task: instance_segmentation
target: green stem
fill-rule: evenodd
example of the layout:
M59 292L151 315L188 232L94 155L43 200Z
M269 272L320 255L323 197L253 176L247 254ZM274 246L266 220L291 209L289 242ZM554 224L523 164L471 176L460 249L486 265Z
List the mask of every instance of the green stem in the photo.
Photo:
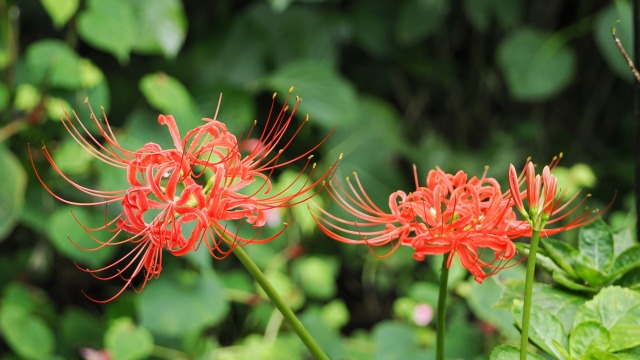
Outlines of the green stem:
M437 310L437 333L436 356L436 360L444 360L445 336L446 305L448 291L448 280L449 270L447 266L447 254L445 254L443 258L440 280L439 296Z
M530 320L530 313L532 301L532 297L534 277L536 261L536 257L540 235L540 230L534 230L532 234L527 262L527 271L526 275L524 299L521 337L520 360L527 360L528 333Z
M240 246L236 246L232 249L234 253L265 292L293 329L312 355L317 359L330 360L324 352L311 336L307 330L293 312L279 295L263 273Z

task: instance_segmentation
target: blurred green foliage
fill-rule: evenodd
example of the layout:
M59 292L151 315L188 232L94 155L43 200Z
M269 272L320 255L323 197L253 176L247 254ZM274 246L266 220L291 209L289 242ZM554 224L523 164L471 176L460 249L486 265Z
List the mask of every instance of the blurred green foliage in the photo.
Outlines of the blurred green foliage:
M249 129L254 119L265 119L273 91L285 95L291 85L302 99L299 121L308 113L312 125L295 139L294 148L307 148L335 131L317 153L318 166L326 168L344 152L338 177L357 171L369 195L382 207L391 191L412 189L411 165L416 163L421 180L433 166L480 175L487 164L490 176L505 180L508 163L523 164L527 155L544 164L562 150L566 156L558 170L570 193L581 187L593 188L595 206L606 205L616 190L619 196L609 213L614 229L635 227L633 191L634 131L631 72L611 39L611 27L618 18L617 33L629 53L633 50L630 1L539 2L523 0L349 0L190 1L172 0L0 0L0 8L0 240L0 359L75 359L107 349L114 359L168 358L175 359L304 359L305 349L233 257L215 262L205 250L178 259L166 257L162 277L152 280L140 295L131 290L104 306L90 302L81 292L97 298L110 298L123 284L96 280L75 266L97 268L124 254L106 250L87 252L78 249L94 245L73 218L100 227L105 211L117 213L117 208L70 208L51 197L35 178L32 163L52 190L68 199L85 200L50 168L39 149L43 140L53 151L61 169L84 187L119 190L124 181L110 168L86 156L70 138L58 119L66 112L88 120L87 97L98 115L105 113L123 147L135 149L151 141L170 146L170 135L157 124L158 113L173 114L183 132L215 114L220 93L224 94L217 117L238 135ZM280 217L295 220L276 242L246 248L332 358L365 359L432 359L435 326L415 324L412 309L425 304L435 307L439 260L418 264L404 248L385 260L372 256L366 248L332 242L315 231L305 205L300 205ZM509 277L523 278L519 265L480 286L466 278L466 272L452 269L447 356L484 360L496 345L518 339L508 308L493 308ZM611 294L570 307L585 316L582 328L559 334L564 350L574 355L588 352L571 338L579 331L618 336L619 328L593 326L590 309ZM285 185L292 176L285 171L278 180ZM511 347L491 358L506 359Z

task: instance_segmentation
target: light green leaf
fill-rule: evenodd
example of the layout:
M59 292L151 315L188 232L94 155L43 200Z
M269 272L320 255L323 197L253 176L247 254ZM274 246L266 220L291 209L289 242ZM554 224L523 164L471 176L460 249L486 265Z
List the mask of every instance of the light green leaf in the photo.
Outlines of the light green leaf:
M0 241L4 240L13 229L19 217L23 207L26 189L27 177L25 171L20 162L11 151L0 143L0 167L4 173L3 177L2 186L0 186Z
M153 337L147 329L136 326L130 318L120 318L113 321L105 333L104 338L104 344L110 355L110 359L115 360L128 360L145 359L149 357L153 351L154 343Z
M81 207L63 206L56 210L50 217L46 227L47 234L53 245L56 250L74 261L92 268L99 268L109 260L116 249L110 246L104 247L98 250L93 250L101 245L91 237L105 241L111 236L111 233L104 231L88 233L83 229L83 226L89 228L99 228L104 226L104 215L99 213L92 213L88 209Z
M489 360L520 360L520 349L512 345L503 345L498 346L492 350ZM544 360L545 358L539 355L528 352L527 355L527 359L538 360Z
M498 63L504 74L507 86L511 94L517 101L536 102L545 100L557 94L567 87L573 79L575 72L575 56L572 50L566 46L565 40L556 35L552 35L538 30L524 28L511 33L500 43L498 51Z
M86 58L81 58L78 70L79 71L80 81L81 86L86 89L92 88L100 84L104 79L104 75L101 69L96 66L91 60Z
M177 0L140 0L132 2L133 9L138 27L137 35L133 47L135 51L150 54L160 53L169 58L175 58L183 44L186 37L187 29L187 19L181 1Z
M587 353L595 351L607 351L611 341L610 332L597 321L586 321L577 325L570 334L569 343L569 348L571 356L578 358L580 358Z
M450 2L446 0L410 0L402 3L397 24L396 35L401 44L409 45L421 40L430 35L440 28L446 17L449 11L450 6Z
M54 40L49 39L37 41L33 43L27 48L25 57L26 57L27 72L30 82L40 85L48 85L68 89L75 89L81 87L81 81L80 74L78 70L80 66L80 57L65 43L59 40Z
M56 28L60 28L74 15L78 8L79 0L40 0L43 6L51 18Z
M78 32L81 38L91 45L97 48L108 52L112 54L122 63L128 62L130 52L136 40L137 32L136 19L131 4L128 0L89 0L87 7L79 16L78 21Z
M621 276L634 269L640 269L640 245L635 245L635 246L628 248L617 256L614 261L609 272L609 281Z
M200 330L205 327L217 324L226 317L229 307L224 295L223 287L212 270L203 270L200 274L188 271L175 271L169 272L167 268L159 279L148 283L144 291L136 297L136 305L141 324L155 334L170 337L178 337L188 332Z
M615 74L629 81L635 81L632 72L623 56L613 40L611 32L613 25L616 29L616 34L626 51L630 55L634 53L633 29L633 22L631 2L627 0L616 0L608 3L596 16L593 29L593 34L599 50L609 66Z
M578 279L578 275L573 267L574 265L574 259L579 252L570 245L563 241L556 240L551 238L542 238L541 241L545 251L554 262L564 270L567 274L575 279Z
M316 121L321 125L331 128L337 125L352 122L359 113L358 104L355 92L350 83L338 74L328 63L309 60L292 62L280 68L276 72L264 79L263 86L270 89L276 89L280 94L279 99L284 99L291 86L295 86L293 95L298 95L302 100L298 113L303 117L307 113L312 121Z
M329 299L335 296L336 288L335 277L336 279L338 268L338 264L336 260L330 257L324 257L310 256L300 258L293 263L293 272L296 276L296 280L301 286L307 295L311 297L324 300Z
M16 354L23 358L37 360L44 359L52 354L55 346L55 338L53 333L49 326L40 318L25 311L16 304L5 304L0 309L0 328L7 343Z
M616 286L605 288L592 299L584 304L577 313L575 320L575 326L588 321L595 321L601 323L604 328L608 330L611 336L611 343L608 351L614 352L632 348L640 345L640 313L640 292Z
M589 258L596 270L605 271L609 266L613 260L614 244L612 235L604 221L600 220L592 223L586 227L580 228L578 250Z
M142 78L139 85L142 92L149 103L165 115L174 115L179 128L183 128L185 133L189 130L203 124L201 117L187 89L176 79L164 73L156 73L146 75Z
M568 335L559 319L545 308L539 305L534 302L531 306L529 332L530 340L547 353L554 355L558 358L562 358L562 354L556 348L555 342L564 349L568 349ZM522 327L523 302L519 299L513 300L512 313L519 328Z
M636 241L634 240L632 232L630 228L626 227L622 229L613 234L614 244L614 256L619 256L622 252L635 245L636 245Z
M375 348L375 354L373 359L377 360L396 359L410 359L415 358L416 342L416 338L415 333L412 328L405 324L390 321L386 321L377 324L373 329L372 336Z

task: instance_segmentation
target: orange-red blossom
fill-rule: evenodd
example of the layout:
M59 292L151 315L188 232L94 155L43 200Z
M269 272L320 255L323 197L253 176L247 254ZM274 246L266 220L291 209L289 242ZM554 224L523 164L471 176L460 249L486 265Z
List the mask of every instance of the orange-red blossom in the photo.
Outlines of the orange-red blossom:
M512 240L524 233L522 222L517 220L512 208L512 200L502 192L499 183L485 174L480 178L474 177L470 178L462 171L450 175L439 169L429 171L424 187L420 185L417 172L414 166L415 190L408 194L402 191L395 192L389 196L389 212L376 206L366 193L356 174L355 183L347 178L347 188L333 180L328 188L331 196L343 209L358 219L354 221L342 219L322 209L315 219L320 229L331 238L346 243L374 246L392 245L392 251L402 244L414 248L414 258L420 262L428 255L447 254L447 266L451 265L453 258L457 255L461 264L470 272L479 283L505 266L516 253Z
M128 253L108 266L98 269L82 269L101 279L123 278L126 284L109 301L121 294L141 274L142 280L141 290L149 279L161 274L163 253L180 256L196 249L201 243L205 244L212 256L219 258L226 257L234 246L270 241L279 235L286 225L277 234L263 238L256 237L242 238L236 230L243 221L258 229L265 225L268 211L293 205L306 200L316 194L324 181L332 176L337 163L315 181L309 180L315 169L311 154L323 141L301 154L287 159L282 155L305 124L287 133L300 102L298 98L292 110L285 104L279 112L275 108L275 93L271 109L258 139L246 139L240 142L218 119L203 119L203 124L181 136L174 118L170 115L159 115L159 125L166 125L173 141L173 148L165 149L152 142L135 151L124 149L118 142L105 115L103 124L91 110L91 119L99 133L99 137L92 134L76 115L61 119L68 132L85 150L104 163L122 169L129 185L125 190L105 191L89 189L71 180L58 168L46 146L42 146L45 157L57 173L74 187L97 200L88 202L78 202L59 197L41 178L32 159L37 177L48 192L59 200L72 205L102 205L120 202L123 211L98 229L84 227L88 235L100 243L96 249L130 243L134 246ZM295 182L279 193L272 189L271 177L276 169L301 160L305 163ZM111 231L113 235L106 241L98 241L91 233L103 230ZM111 271L111 275L101 276L104 271ZM219 247L223 241L229 242L227 246ZM237 225L229 226L229 221L235 221Z

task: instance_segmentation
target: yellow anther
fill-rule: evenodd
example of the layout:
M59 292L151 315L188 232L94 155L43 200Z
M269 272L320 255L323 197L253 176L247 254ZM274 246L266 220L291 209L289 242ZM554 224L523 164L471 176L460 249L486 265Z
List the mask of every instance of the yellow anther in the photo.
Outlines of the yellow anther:
M274 92L272 96L272 99L275 99L277 95L277 92Z
M294 88L294 86L291 86L289 90L290 93L293 92Z
M340 153L339 158L340 161L343 157L343 153Z

